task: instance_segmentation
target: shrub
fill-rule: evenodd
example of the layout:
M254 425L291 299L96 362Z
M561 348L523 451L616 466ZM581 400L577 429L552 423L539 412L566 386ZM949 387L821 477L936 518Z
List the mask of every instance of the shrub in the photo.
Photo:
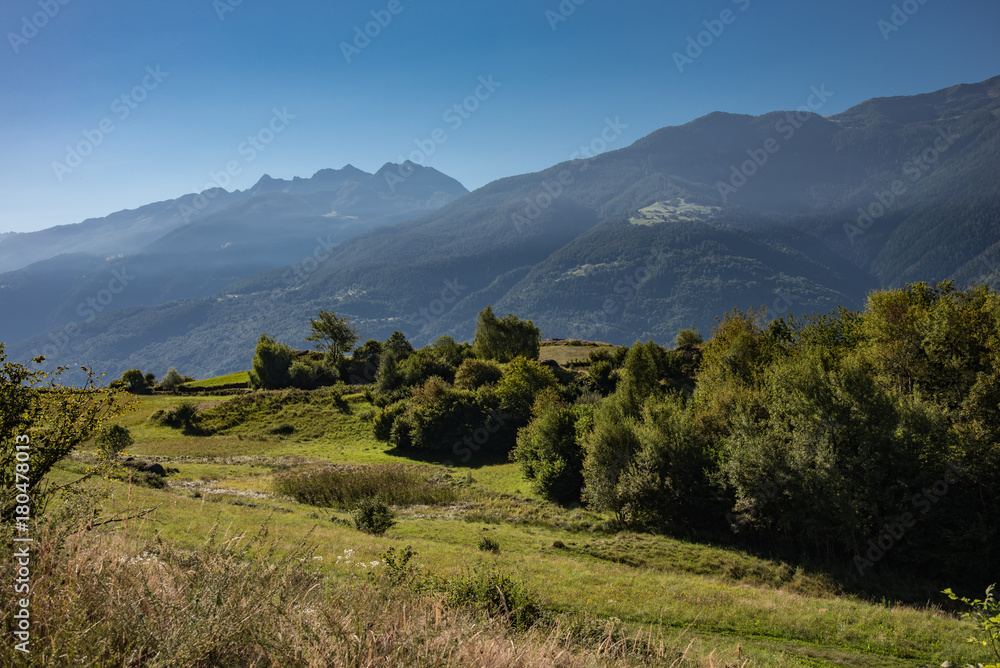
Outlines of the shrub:
M480 565L448 581L446 585L449 603L471 605L481 608L491 615L505 618L514 628L523 629L530 627L541 618L541 608L532 592L520 581L516 579L509 573L494 566Z
M544 393L536 402L535 417L529 425L518 433L516 449L511 453L511 459L520 462L522 471L527 479L532 480L537 491L546 498L557 503L567 504L579 501L583 484L583 471L584 451L577 438L577 424L580 408L569 407L559 403L542 406L538 405L544 398Z
M502 446L502 439L491 440L492 436L501 430L504 425L502 418L494 425L495 419L476 393L444 386L439 379L431 378L423 387L416 390L411 400L403 405L403 409L393 408L393 412L400 410L390 427L389 442L398 448L430 449L434 450L453 449L475 437L476 442L469 446L471 450L456 450L456 454L478 451L489 440L491 448ZM391 414L384 412L376 421L382 436Z
M495 385L503 377L503 371L499 365L493 361L470 358L463 361L455 376L455 386L461 389L474 390L487 385Z
M254 368L249 373L251 387L255 389L277 389L289 387L291 380L289 372L294 360L294 351L286 344L278 342L265 333L261 335L256 346L252 363Z
M491 552L496 554L500 552L500 545L496 540L488 536L482 536L477 547L481 551Z
M972 600L966 597L958 597L950 588L943 591L952 601L959 601L972 608L972 612L962 612L962 618L973 623L982 634L982 638L969 638L968 642L989 648L998 662L985 668L998 668L1000 664L1000 603L994 597L995 584L987 586L985 598Z
M159 411L150 418L164 426L178 429L182 429L186 432L196 432L198 427L199 417L197 409L194 403L189 401L185 401L166 412Z
M499 320L494 314L491 305L479 313L473 348L478 357L507 363L518 356L537 361L540 351L541 333L531 320L523 321L511 313Z
M115 461L130 447L134 444L134 440L128 428L121 425L113 425L102 429L95 440L95 444L98 449L98 457L105 462L111 462Z
M130 369L122 374L121 381L125 389L131 393L136 394L147 394L149 391L149 385L146 378L139 369Z
M675 342L677 347L681 347L687 345L696 345L703 342L703 338L697 330L693 328L680 330L676 337Z
M305 390L313 390L319 385L317 377L318 365L305 360L296 360L289 369L289 382L292 387Z
M33 501L32 514L41 514L53 487L41 484L55 464L65 458L98 430L101 424L130 408L128 395L112 388L98 390L95 386L95 373L85 368L87 379L81 388L64 387L54 381L60 372L34 371L20 364L7 361L4 344L0 342L0 452L0 488L28 494ZM0 525L11 523L17 509L16 494L7 493L0 503ZM17 471L19 449L30 446L31 463L29 472ZM40 364L45 358L39 357L33 361Z
M534 360L518 357L508 367L498 385L497 392L503 412L511 417L516 427L527 424L531 416L531 410L537 395L547 388L558 389L559 383L551 369Z
M589 372L589 377L601 392L609 392L614 389L614 381L613 377L614 369L612 362L606 359L600 359L590 365Z
M381 536L396 523L393 512L385 502L376 497L368 497L360 501L351 513L354 524L357 529L376 536Z
M171 367L161 380L160 387L162 389L171 392L176 392L179 387L185 383L195 380L191 377L181 375L175 368Z
M390 442L392 430L396 420L406 411L407 407L406 402L399 401L378 410L371 421L374 437L378 440L384 442Z

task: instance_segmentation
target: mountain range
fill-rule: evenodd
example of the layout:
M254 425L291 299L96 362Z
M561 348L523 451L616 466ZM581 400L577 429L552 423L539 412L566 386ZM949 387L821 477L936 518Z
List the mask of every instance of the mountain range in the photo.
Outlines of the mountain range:
M313 178L279 181L265 177L250 191L202 193L71 226L0 239L0 307L6 315L0 335L21 360L46 351L51 363L85 364L114 375L129 367L162 374L170 365L189 375L209 376L247 368L257 336L264 330L296 347L304 347L309 317L324 308L353 316L365 338L383 338L398 328L420 345L445 335L467 340L473 333L476 315L485 305L533 319L547 336L626 343L651 337L663 343L691 324L707 333L716 318L731 309L767 305L771 316L860 306L870 289L946 279L997 285L1000 275L1000 83L999 77L922 95L872 99L836 115L822 116L807 107L757 116L714 113L681 126L662 128L628 147L499 180L468 194L454 179L415 164L388 165L373 176L352 168L319 171ZM199 197L204 210L184 218ZM814 87L816 101L830 93Z

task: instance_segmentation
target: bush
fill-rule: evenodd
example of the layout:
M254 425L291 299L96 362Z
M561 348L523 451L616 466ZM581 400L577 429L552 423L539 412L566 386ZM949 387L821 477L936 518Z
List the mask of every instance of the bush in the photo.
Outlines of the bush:
M136 394L149 394L149 384L139 369L130 369L122 374L121 381L125 389L131 393Z
M164 426L178 429L182 429L186 432L198 432L199 417L197 409L194 403L189 401L185 401L166 412L158 411L149 419Z
M503 447L504 439L492 437L505 426L504 418L496 418L474 392L450 388L438 378L430 378L423 387L414 390L412 399L383 410L376 418L374 424L377 437L384 437L386 428L390 430L388 442L400 449L452 450L456 455L464 455L466 460L489 441L491 449Z
M392 430L397 419L406 411L407 407L406 402L400 401L380 409L375 414L371 422L374 436L378 440L384 442L390 442Z
M472 570L452 579L447 582L448 601L452 604L472 605L485 610L488 614L505 618L516 629L527 629L540 619L542 612L535 596L523 583L516 579L509 573L496 567L479 565Z
M537 361L540 352L541 332L530 320L523 321L511 313L499 320L494 314L490 305L479 313L473 348L478 358L494 360L500 362L509 362L518 356Z
M608 393L614 389L614 381L613 377L614 369L612 362L607 359L599 359L591 364L589 371L589 377L596 387L603 392Z
M518 357L509 365L497 387L497 392L503 412L512 418L516 428L526 425L530 419L532 407L538 394L548 388L558 389L559 383L551 369L534 360Z
M256 346L252 362L253 368L249 374L251 387L255 389L279 389L289 387L291 383L290 370L294 360L294 351L286 344L278 342L265 333L261 335Z
M497 363L487 360L470 358L463 361L455 376L455 386L461 389L474 390L487 385L495 385L503 377L503 371Z
M161 389L171 392L176 392L181 385L188 382L192 382L194 379L189 376L183 376L174 368L172 366L164 376L160 384Z
M482 536L477 547L481 551L491 552L495 554L500 552L500 545L496 540L488 536Z
M535 417L529 425L518 433L517 446L511 454L511 459L520 462L522 471L527 479L532 480L537 491L546 498L557 503L566 504L579 502L583 483L583 471L584 451L577 438L577 423L579 412L586 409L569 407L559 403L542 406L538 405L544 398L544 393L536 402Z
M98 457L108 463L116 461L126 450L134 444L134 440L128 428L121 425L113 425L102 429L95 440L95 444L98 449Z
M703 338L699 332L696 329L690 328L686 329L680 330L675 340L676 346L680 347L688 345L695 345L703 343Z
M60 372L50 373L34 371L23 365L7 361L4 343L0 342L0 453L0 488L28 494L32 500L32 515L41 514L54 486L45 486L43 482L54 465L65 458L97 431L101 424L130 408L128 395L112 388L99 390L95 385L95 373L85 368L87 379L81 388L65 387L54 381ZM0 504L0 526L10 523L17 512L16 494L6 493ZM31 463L29 472L18 471L20 449L30 445ZM40 357L33 360L40 364L45 358Z
M351 513L354 524L357 529L373 535L380 536L395 524L394 514L385 502L376 497L368 497L360 501Z

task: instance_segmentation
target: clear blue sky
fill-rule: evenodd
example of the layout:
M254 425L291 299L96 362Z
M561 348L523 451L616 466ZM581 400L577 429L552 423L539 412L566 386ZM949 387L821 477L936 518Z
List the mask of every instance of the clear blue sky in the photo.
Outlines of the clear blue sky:
M630 126L610 148L622 147L663 126L682 124L714 110L756 114L803 105L812 86L825 85L834 95L819 113L833 114L872 97L920 93L1000 75L1000 2L980 0L909 0L911 13L892 33L878 27L893 14L893 1L714 0L697 2L562 0L576 11L556 24L561 0L340 0L165 0L159 1L5 0L0 11L0 203L0 231L27 231L81 220L200 190L232 161L240 170L228 189L250 187L264 173L284 179L350 163L369 172L408 156L419 139L436 149L426 162L474 189L500 177L538 170L569 158L579 145L598 137L608 116ZM458 126L445 112L477 91L480 76L501 84ZM673 57L728 8L721 34L700 37L708 46L679 72ZM372 10L392 19L349 63L342 50L372 18ZM276 107L296 117L260 151L242 143L269 125ZM57 175L52 163L67 163L67 145L95 144L79 165ZM440 127L448 138L443 143L430 137ZM167 74L154 79L146 68Z

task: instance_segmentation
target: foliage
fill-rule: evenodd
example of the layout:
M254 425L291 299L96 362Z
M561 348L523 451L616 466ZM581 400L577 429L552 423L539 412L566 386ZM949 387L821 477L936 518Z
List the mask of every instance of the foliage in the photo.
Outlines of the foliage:
M250 386L255 389L279 389L289 387L291 382L290 371L295 356L293 350L286 344L278 342L264 332L260 337L256 346L252 362L253 369L250 373Z
M154 423L177 429L181 429L186 433L194 434L199 432L200 415L195 404L190 401L185 401L167 411L158 411L149 418Z
M170 392L176 392L179 387L185 383L195 380L192 377L181 375L175 368L171 367L160 382L160 388Z
M626 414L622 407L622 398L616 393L601 403L595 415L593 428L583 441L586 454L584 465L584 496L588 504L595 509L614 513L618 521L624 523L626 519L625 511L628 500L620 487L621 480L640 448L640 443L635 431L635 419Z
M338 380L338 373L327 359L315 361L304 359L296 359L288 369L289 383L291 387L304 390L311 390L335 384Z
M521 582L508 573L495 566L481 564L448 581L447 586L449 602L454 605L473 605L481 608L491 615L506 618L513 628L524 629L530 627L540 619L542 611L535 595Z
M15 490L30 497L31 515L38 516L44 509L55 488L43 486L43 481L55 464L66 457L101 428L106 421L132 408L127 394L115 389L101 389L96 384L96 373L84 368L88 382L80 389L60 385L57 381L63 367L52 373L37 371L7 360L4 343L0 343L0 487L6 490ZM15 515L26 515L17 511L17 494L8 494L0 506L0 521L10 522ZM36 358L34 363L41 363L45 358ZM28 445L20 451L18 445Z
M310 318L310 334L306 337L306 341L319 341L318 348L326 353L334 362L339 363L345 355L353 349L359 337L358 330L347 316L339 316L332 311L320 310L316 318Z
M583 469L584 451L578 439L577 426L583 407L570 407L559 401L554 390L549 389L542 392L536 400L533 410L534 417L530 424L518 433L516 447L511 454L511 459L520 462L522 471L526 478L533 481L536 489L542 496L557 503L566 504L579 502L583 483Z
M1000 664L1000 603L994 597L995 583L986 588L985 598L972 600L966 597L959 597L949 588L942 591L952 600L960 601L973 609L972 613L967 611L962 614L963 619L972 621L985 638L970 638L969 642L983 646L988 648L998 663L985 666L984 668L998 668Z
M488 536L482 536L478 544L478 548L480 551L491 552L497 555L500 551L500 545L496 540Z
M140 370L136 369L130 369L123 373L121 377L121 381L127 391L134 394L148 394L150 383Z
M531 416L531 410L537 396L545 389L555 389L559 387L559 383L552 370L533 359L517 356L507 367L495 390L502 410L518 428L527 424Z
M518 357L524 357L531 360L537 360L540 351L541 333L531 320L523 321L513 314L509 314L501 319L496 317L490 305L479 313L473 349L479 358L493 360L500 362L508 362Z
M420 388L416 388L404 411L397 414L390 432L389 442L400 449L451 450L455 455L469 456L491 440L491 435L500 429L502 425L492 426L493 419L487 407L482 404L476 393L449 387L439 378L431 378ZM384 429L380 429L376 436L384 435Z
M455 386L461 389L475 390L487 385L495 385L503 377L503 370L498 364L492 361L473 358L468 358L462 361L455 374Z
M381 536L390 528L396 524L395 515L386 503L378 497L365 497L358 502L351 513L354 524L357 529L376 536Z
M675 340L676 347L681 347L689 345L697 345L703 343L703 338L697 329L691 328L679 330Z
M129 428L116 424L101 429L94 442L98 449L98 458L105 462L114 462L130 448L135 442Z

